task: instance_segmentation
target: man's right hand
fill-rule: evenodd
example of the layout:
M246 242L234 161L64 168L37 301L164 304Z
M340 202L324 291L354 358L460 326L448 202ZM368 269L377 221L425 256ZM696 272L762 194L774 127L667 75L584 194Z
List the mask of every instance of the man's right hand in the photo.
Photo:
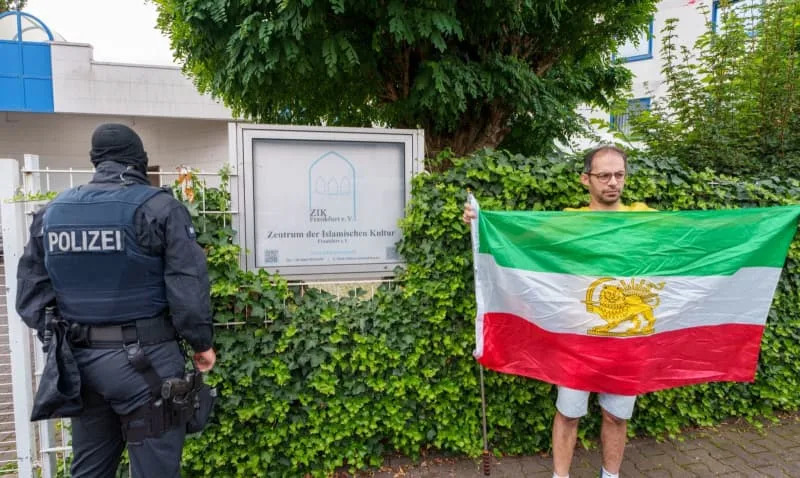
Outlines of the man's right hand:
M193 357L197 370L201 372L205 372L210 371L213 367L215 363L216 359L216 355L213 347L203 352L195 352Z
M477 214L474 208L467 202L464 207L464 211L462 215L462 221L465 223L470 224L472 220L477 219Z

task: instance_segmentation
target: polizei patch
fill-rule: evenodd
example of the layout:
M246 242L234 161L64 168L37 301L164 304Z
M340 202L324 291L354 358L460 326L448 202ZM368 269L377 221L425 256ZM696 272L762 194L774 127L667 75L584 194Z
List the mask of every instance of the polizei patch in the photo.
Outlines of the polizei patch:
M46 233L46 242L49 253L98 252L115 252L124 250L123 232L119 229L95 229L93 230L84 230L50 231Z

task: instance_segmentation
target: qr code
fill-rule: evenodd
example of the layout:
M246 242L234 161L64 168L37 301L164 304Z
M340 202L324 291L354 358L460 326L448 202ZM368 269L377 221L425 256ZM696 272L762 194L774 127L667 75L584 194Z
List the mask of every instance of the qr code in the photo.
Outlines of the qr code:
M278 262L279 258L279 251L274 249L264 250L264 262L268 264L274 264Z
M397 260L399 259L396 248L395 246L389 246L391 247L386 247L386 259L393 260Z

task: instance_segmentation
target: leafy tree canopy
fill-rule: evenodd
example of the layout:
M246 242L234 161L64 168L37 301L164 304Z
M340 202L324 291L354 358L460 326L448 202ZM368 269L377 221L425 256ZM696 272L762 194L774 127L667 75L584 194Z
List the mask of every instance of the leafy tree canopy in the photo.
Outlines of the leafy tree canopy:
M512 129L522 129L518 137L537 136L548 141L575 131L580 120L573 110L581 102L605 106L630 82L630 71L612 61L612 53L622 42L639 36L654 11L657 0L484 0L478 1L432 0L154 0L159 10L159 27L171 37L172 47L201 90L213 93L240 114L265 122L361 126L377 124L393 127L425 129L428 156L448 147L460 155L485 146L497 146Z
M21 10L25 5L27 0L0 0L0 14L9 10Z
M633 139L642 140L652 152L678 159L685 168L711 168L726 175L796 177L800 161L800 72L800 0L768 0L738 12L724 9L716 25L708 23L706 32L701 35L692 49L679 45L676 35L677 19L669 20L661 33L662 43L663 72L667 93L655 102L652 109L632 121Z

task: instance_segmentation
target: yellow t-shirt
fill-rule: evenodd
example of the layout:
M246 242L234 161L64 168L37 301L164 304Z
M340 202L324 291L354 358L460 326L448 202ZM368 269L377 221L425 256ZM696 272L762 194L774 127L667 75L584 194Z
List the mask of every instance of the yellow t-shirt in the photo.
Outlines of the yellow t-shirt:
M617 211L623 211L627 212L634 211L656 211L655 209L651 208L644 203L640 202L635 202L629 205L620 205L620 207ZM564 211L592 211L588 206L577 208L565 208ZM608 212L614 212L613 210Z

